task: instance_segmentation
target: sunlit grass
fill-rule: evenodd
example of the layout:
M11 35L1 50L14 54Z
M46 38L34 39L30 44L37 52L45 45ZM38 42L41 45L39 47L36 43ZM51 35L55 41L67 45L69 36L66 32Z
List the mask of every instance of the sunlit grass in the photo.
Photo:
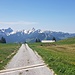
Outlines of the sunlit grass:
M9 61L15 53L16 53L20 46L19 44L0 44L0 71L2 68L3 70L5 66Z
M49 68L52 68L55 72L57 75L75 75L75 38L70 38L72 39L68 39L60 41L55 43L50 43L52 44L48 43L46 43L42 44L44 43L39 43L29 44L32 49L37 51L39 55L41 55L43 59L45 62L46 63L48 64Z

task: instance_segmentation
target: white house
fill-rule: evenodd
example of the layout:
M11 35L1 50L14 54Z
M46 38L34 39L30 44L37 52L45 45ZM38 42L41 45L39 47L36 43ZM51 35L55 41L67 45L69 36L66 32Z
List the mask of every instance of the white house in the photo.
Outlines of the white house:
M40 42L45 43L51 43L56 41L54 40L43 40Z

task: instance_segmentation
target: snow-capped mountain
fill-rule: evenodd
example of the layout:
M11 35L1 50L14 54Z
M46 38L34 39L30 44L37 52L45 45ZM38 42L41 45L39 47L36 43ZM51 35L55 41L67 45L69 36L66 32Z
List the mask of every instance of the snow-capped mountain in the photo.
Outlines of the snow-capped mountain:
M0 35L4 35L9 36L11 32L12 32L14 31L10 28L6 29L0 29Z
M0 29L0 39L2 36L6 38L7 43L18 42L26 42L24 41L31 42L35 42L36 38L39 38L41 40L48 39L48 40L53 38L54 37L57 39L55 40L59 40L71 37L75 37L75 34L65 33L61 32L47 31L49 30L43 31L41 29L35 30L35 28L33 28L29 30L23 30L14 32L13 29L9 28L7 29Z

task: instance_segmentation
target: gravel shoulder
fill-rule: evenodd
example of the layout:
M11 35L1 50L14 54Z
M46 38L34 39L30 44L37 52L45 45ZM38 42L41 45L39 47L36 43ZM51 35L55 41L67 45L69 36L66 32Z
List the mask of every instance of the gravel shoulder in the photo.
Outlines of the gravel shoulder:
M39 64L44 63L44 62L40 56L35 52L26 44L22 44L22 45L17 53L11 60L7 65L5 69L9 69L22 67L27 66L35 65ZM12 72L4 74L0 74L1 75L39 75L37 74L42 75L54 75L52 69L51 71L48 67L44 66L42 67L36 68L28 70L24 70Z

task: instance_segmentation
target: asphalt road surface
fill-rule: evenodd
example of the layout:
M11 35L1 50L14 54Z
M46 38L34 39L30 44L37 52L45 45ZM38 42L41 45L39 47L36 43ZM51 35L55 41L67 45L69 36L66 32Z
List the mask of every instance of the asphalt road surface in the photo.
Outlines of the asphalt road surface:
M45 64L44 66L44 62L40 56L30 48L29 47L27 44L22 44L22 45L17 53L11 60L8 64L7 63L6 70L10 72L7 72L0 73L0 75L54 75L52 70L50 70ZM30 66L33 68L29 68L25 69L23 68L27 66L30 67ZM39 67L34 67L37 66Z

